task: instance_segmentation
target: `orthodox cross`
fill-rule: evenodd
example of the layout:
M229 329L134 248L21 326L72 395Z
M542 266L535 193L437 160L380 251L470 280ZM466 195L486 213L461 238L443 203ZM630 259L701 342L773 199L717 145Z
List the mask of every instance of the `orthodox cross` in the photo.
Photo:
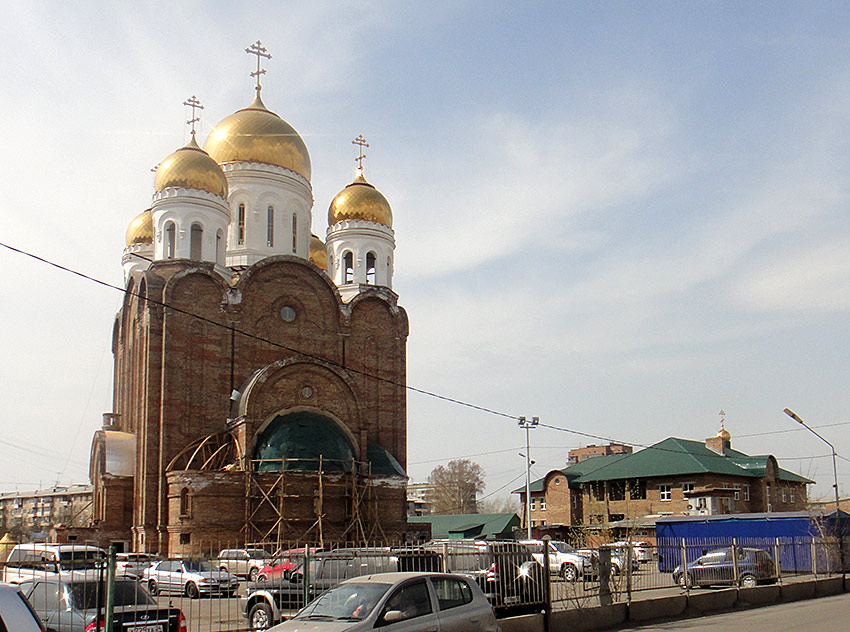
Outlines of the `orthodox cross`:
M366 158L366 154L363 153L364 148L368 148L369 144L367 143L365 138L360 134L357 138L351 141L353 145L354 144L359 146L359 153L358 157L354 159L358 164L358 169L362 172L363 168L362 165L362 161Z
M257 71L250 73L250 76L256 78L256 84L255 88L259 96L261 90L260 77L267 72L266 70L261 68L261 58L271 59L271 55L268 53L266 48L262 46L260 40L245 49L245 53L256 55L257 59Z
M192 118L186 122L191 126L193 139L196 131L195 128L195 124L200 121L200 117L195 114L197 114L196 110L203 110L204 107L194 94L192 97L183 102L183 105L191 107L192 111Z

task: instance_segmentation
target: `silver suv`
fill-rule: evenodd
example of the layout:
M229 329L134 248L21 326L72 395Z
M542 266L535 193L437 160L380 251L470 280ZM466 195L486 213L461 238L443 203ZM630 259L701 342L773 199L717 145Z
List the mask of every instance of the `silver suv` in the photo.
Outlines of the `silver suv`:
M570 544L562 541L552 540L549 544L549 564L550 574L562 577L565 581L574 582L580 578L589 579L597 575L597 566L595 556L577 552ZM538 564L543 565L543 540L524 540L520 542L527 547Z
M32 543L34 544L17 544L10 553L3 570L3 581L16 583L47 576L65 575L73 572L91 570L104 565L106 555L104 550L98 547L89 545Z
M220 552L217 558L212 562L221 570L237 576L245 577L252 582L256 581L258 573L272 560L273 556L268 552L263 549L255 548L249 548L245 549L225 549Z

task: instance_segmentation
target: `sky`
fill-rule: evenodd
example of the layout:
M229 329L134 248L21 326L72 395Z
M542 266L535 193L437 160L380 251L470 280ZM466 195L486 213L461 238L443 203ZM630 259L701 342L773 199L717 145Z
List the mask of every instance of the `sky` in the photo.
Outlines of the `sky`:
M850 38L850 13L843 2L652 2L316 1L306 2L3 2L0 26L0 170L3 186L1 242L110 284L122 285L121 258L127 224L151 202L154 166L188 139L186 98L196 94L205 107L198 131L201 143L217 121L251 102L253 60L243 50L259 39L272 55L263 78L263 101L301 133L312 157L313 231L324 237L329 202L353 178L358 133L369 141L364 173L392 204L397 245L393 286L409 316L408 385L488 409L496 414L414 392L408 394L408 474L416 482L453 458L470 458L484 468L487 498L500 499L525 482L525 434L511 416L538 416L543 426L529 432L534 479L564 465L570 449L611 440L644 447L672 436L701 441L719 431L721 409L735 449L752 454L774 454L782 467L816 480L811 496L832 495L830 447L782 413L788 406L836 448L841 496L850 496ZM0 400L0 492L87 481L90 438L112 406L111 331L122 293L0 246Z

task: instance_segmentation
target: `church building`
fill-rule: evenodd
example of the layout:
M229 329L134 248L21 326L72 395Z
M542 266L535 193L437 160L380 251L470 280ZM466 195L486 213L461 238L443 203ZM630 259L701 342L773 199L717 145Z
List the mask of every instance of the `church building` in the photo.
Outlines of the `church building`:
M270 57L259 41L246 50L258 58L254 101L217 123L201 147L195 139L193 114L191 140L164 159L157 167L151 206L129 222L123 259L126 294L113 328L114 379L113 408L92 440L90 471L93 487L92 529L100 543L165 555L208 554L220 547L262 544L273 550L283 543L376 542L402 539L406 526L406 344L409 322L392 289L395 243L392 210L385 197L363 177L363 137L358 137L360 169L330 204L325 242L311 232L313 207L310 155L302 138L284 119L266 107L261 97L261 59ZM201 106L194 97L185 103L194 111Z

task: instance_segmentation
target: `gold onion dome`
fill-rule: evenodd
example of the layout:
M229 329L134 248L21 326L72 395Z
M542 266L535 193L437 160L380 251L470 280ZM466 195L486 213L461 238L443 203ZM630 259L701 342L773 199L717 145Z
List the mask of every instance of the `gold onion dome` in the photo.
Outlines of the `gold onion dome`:
M153 222L151 209L147 209L134 218L129 225L126 234L126 245L130 246L142 244L153 244Z
M319 237L314 234L311 234L310 250L309 255L309 260L323 270L327 271L328 265L328 259L326 245Z
M274 165L288 169L304 177L309 181L311 177L311 161L306 147L300 136L287 122L266 108L258 94L249 107L239 110L218 123L207 138L204 148L213 159L220 164L228 162L254 162Z
M390 228L392 227L392 213L390 205L384 196L372 185L366 181L361 172L355 179L336 195L330 205L328 213L328 224L332 226L339 222L347 220L363 220L382 224Z
M718 432L716 436L728 442L731 438L731 434L725 429L725 425L721 424L721 428Z
M193 135L189 143L168 156L157 168L154 185L155 191L159 192L169 187L191 189L205 191L226 199L227 195L227 182L223 172L217 162L198 146Z

